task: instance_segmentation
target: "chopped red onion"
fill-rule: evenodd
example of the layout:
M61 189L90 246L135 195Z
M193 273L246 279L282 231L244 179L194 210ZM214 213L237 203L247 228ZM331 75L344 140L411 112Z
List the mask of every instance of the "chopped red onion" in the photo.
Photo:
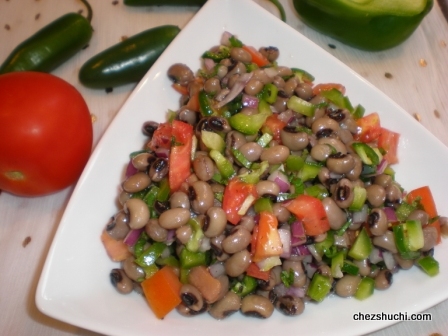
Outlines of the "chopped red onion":
M292 255L301 256L311 256L310 252L307 246L303 244L300 245L292 246Z
M383 251L382 254L383 259L387 269L393 271L397 267L397 263L391 252L387 251Z
M200 244L199 249L200 252L205 252L211 249L211 247L210 238L206 237L203 237Z
M379 262L383 261L383 257L382 252L379 248L374 247L371 252L369 256L369 259L372 264L376 264Z
M259 100L257 97L246 94L243 94L242 101L243 106L253 108L257 108L258 106Z
M267 67L269 68L265 68L264 71L267 76L271 78L275 77L278 73L278 70L274 67Z
M291 255L291 231L285 228L279 228L278 231L282 245L283 248L282 253L280 256L282 258L289 258Z
M221 45L230 46L230 41L229 39L234 35L227 31L224 31L221 37L220 43Z
M291 119L294 115L294 112L291 110L289 109L285 111L278 114L278 118L279 120L284 122L284 123L288 124Z
M308 245L308 250L310 253L314 258L317 262L321 262L322 261L322 257L318 252L314 245Z
M388 164L387 160L383 159L382 160L377 166L376 173L378 175L383 173L386 168L387 168Z
M205 58L204 61L204 65L206 69L206 70L210 71L214 69L215 65L215 63L212 59L208 58Z
M166 148L160 148L160 147L155 150L155 152L156 156L160 158L169 158L170 150Z
M354 224L366 222L368 215L368 207L367 205L363 205L362 209L359 211L353 213L352 219Z
M286 175L279 170L275 170L268 178L268 180L274 182L279 186L280 190L280 192L286 192L289 190L290 186L290 184Z
M305 295L305 291L303 287L296 287L292 286L288 288L286 292L286 295L290 295L294 297L303 298Z
M396 214L395 209L392 207L384 207L383 210L386 215L388 222L396 222L398 220Z
M318 267L316 264L312 263L304 263L304 268L308 278L311 279L316 271L317 271Z
M140 235L143 230L143 228L139 228L141 229L134 229L130 230L124 239L123 242L127 245L131 247L135 245Z
M237 80L231 89L229 93L222 101L217 104L217 108L221 108L222 107L231 101L241 93L246 85L252 77L253 76L253 72L249 72L251 73L246 73L241 75Z
M172 229L170 230L168 230L167 234L166 243L167 245L171 245L175 240L176 236L176 230Z
M306 236L304 228L302 221L298 220L295 220L291 225L291 232L293 237L297 237L300 238L305 237L306 239Z
M132 160L130 160L127 166L125 176L127 178L137 173L138 172L137 167L136 169L132 163Z
M336 234L334 236L334 244L335 246L344 247L348 247L349 243L347 234L340 235Z
M222 275L226 274L224 264L221 262L217 262L209 266L209 271L211 275L215 278L217 278Z

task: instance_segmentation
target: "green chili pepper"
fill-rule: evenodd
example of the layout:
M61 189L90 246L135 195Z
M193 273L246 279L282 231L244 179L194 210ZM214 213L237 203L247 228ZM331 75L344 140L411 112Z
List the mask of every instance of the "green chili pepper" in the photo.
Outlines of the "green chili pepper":
M243 297L251 293L256 289L258 284L256 279L250 276L246 275L245 275L242 280L237 282L233 285L231 290L237 294L238 296Z
M433 0L405 0L371 1L333 0L294 0L293 4L302 21L306 24L320 32L328 35L344 43L360 49L376 51L391 48L401 43L410 36L433 7Z
M366 144L361 142L356 142L352 144L353 148L360 157L363 163L367 165L373 165L375 166L379 164L380 160L379 156L378 155L373 148Z
M205 4L207 0L124 0L124 4L130 6L201 6Z
M91 26L92 10L89 4L86 0L82 0L88 11L87 18L77 13L68 13L47 25L17 46L6 59L0 67L0 74L18 71L29 71L50 72L65 62L82 49L86 47L91 38L93 30Z
M187 243L185 248L192 252L197 252L199 249L201 241L204 236L204 234L201 227L199 223L196 218L192 218L188 221L188 225L192 228L192 233L191 237Z
M252 164L243 154L242 152L237 149L232 148L231 151L236 160L243 166L248 169L250 169Z
M80 69L79 76L81 83L87 87L101 89L106 89L137 82L141 80L146 73L166 48L177 35L180 31L179 27L172 25L164 25L149 29L130 37L90 58Z
M124 0L124 4L130 6L201 6L205 4L207 0ZM281 3L277 0L269 0L279 11L280 17L282 21L286 22L286 16L285 11Z
M334 88L333 89L327 90L321 92L320 95L326 98L338 106L342 108L345 108L351 112L355 111L348 97L343 95L340 91Z
M201 90L198 95L200 111L203 116L210 116L214 114L214 111L211 105L211 104L210 100L205 91Z

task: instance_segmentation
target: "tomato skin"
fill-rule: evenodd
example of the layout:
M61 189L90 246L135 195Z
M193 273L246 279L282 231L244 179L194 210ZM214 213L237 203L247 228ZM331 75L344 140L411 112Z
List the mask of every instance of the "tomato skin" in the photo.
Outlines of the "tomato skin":
M380 118L378 113L374 112L363 117L355 121L356 122L360 130L355 136L355 139L365 143L369 143L374 141L378 139L381 133L381 129Z
M346 90L345 86L341 85L343 84L335 83L322 83L315 85L313 88L313 94L316 95L320 94L323 91L327 91L332 89L336 89L342 93L343 94L345 94Z
M0 189L19 196L41 196L59 191L71 185L79 178L90 155L92 147L93 131L90 113L86 103L81 95L72 85L57 77L47 73L27 72L12 72L0 76L0 140Z
M299 219L303 222L304 227L306 235L311 236L316 236L324 233L331 229L329 223L325 210L325 209L321 201L317 198L308 195L299 195L294 199L286 204L285 207Z
M180 188L182 184L191 174L190 168L191 164L191 156L193 137L193 127L189 124L177 120L173 120L172 125L172 136L175 142L171 147L169 165L169 180L170 188L172 192L176 191Z
M281 131L286 125L287 124L278 118L278 114L271 114L266 120L262 128L262 131L268 133L272 135L274 140L281 141Z
M283 249L279 234L277 229L278 223L276 216L272 213L266 211L262 211L259 215L260 215L258 226L257 235L255 239L255 249L252 258L252 262L258 262L270 257L280 256L283 251Z
M398 153L398 147L400 134L389 130L385 128L381 128L381 133L378 139L378 147L387 152L383 157L390 164L395 164L399 162L398 156L397 151Z
M250 184L243 182L236 178L230 180L225 189L223 198L222 207L226 214L227 220L231 223L235 225L242 219L242 215L237 214L245 200L249 195L253 195L255 199L258 197L255 185Z
M438 216L438 212L436 206L432 193L429 186L423 186L409 192L406 197L407 202L411 203L419 199L419 201L424 210L429 216L432 220ZM434 221L426 225L429 227L433 227L437 230L438 234L437 243L441 243L441 232L440 223L439 219L434 220Z

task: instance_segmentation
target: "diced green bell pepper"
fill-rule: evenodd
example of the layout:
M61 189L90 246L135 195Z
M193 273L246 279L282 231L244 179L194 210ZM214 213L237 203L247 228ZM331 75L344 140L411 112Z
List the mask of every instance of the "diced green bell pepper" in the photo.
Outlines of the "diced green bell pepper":
M356 48L375 51L391 48L401 43L410 36L433 7L433 0L333 0L293 0L293 4L301 20L307 25L320 32Z
M234 175L235 173L233 166L230 161L228 161L226 157L218 151L216 150L211 150L209 153L210 156L216 164L217 167L219 171L223 178L227 179Z
M355 240L355 241L349 251L348 254L350 257L356 260L363 260L367 258L370 254L373 248L373 245L371 240L365 228L362 228Z
M218 151L221 152L224 150L225 146L225 142L223 138L218 134L217 133L204 130L202 130L201 133L201 137L202 141L207 148L211 150L213 149Z
M315 111L316 107L315 105L297 96L293 95L288 99L287 103L287 107L295 112L299 113L305 116L310 117L314 116Z
M156 260L160 257L163 251L165 250L166 246L164 243L158 242L154 242L152 245L147 248L144 252L140 254L140 256L135 259L135 261L139 266L143 267L147 267L152 265L155 264Z
M355 296L355 298L359 300L363 300L371 296L374 292L375 285L375 281L373 278L369 277L363 277L360 282L354 296Z
M409 220L404 223L398 224L393 227L394 238L397 249L403 259L414 259L418 258L421 254L419 250L423 247L424 241L423 232L421 224L419 221Z
M434 276L438 274L439 272L439 263L431 256L426 256L417 260L417 264L424 272L430 276Z
M205 252L193 252L187 249L188 248L183 248L180 254L179 259L181 266L181 268L186 269L190 269L197 266L203 265L207 265L210 259L209 253Z
M314 300L318 302L322 302L329 293L331 289L332 285L331 280L329 277L323 275L316 272L314 274L307 291L307 295L313 300Z

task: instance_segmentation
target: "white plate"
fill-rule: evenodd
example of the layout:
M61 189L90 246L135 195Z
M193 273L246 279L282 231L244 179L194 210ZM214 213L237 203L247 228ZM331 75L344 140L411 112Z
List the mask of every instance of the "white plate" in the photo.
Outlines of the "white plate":
M362 104L368 112L379 112L383 126L401 133L399 148L400 164L396 167L397 179L407 190L426 184L430 185L440 210L444 209L448 182L445 173L448 162L448 151L446 147L390 99L351 70L287 25L250 0L209 0L169 47L140 83L114 120L96 148L68 204L46 261L36 294L37 305L43 313L74 325L109 335L197 335L205 331L218 335L262 334L271 335L280 332L286 335L347 335L368 333L395 323L394 321L354 321L353 313L415 313L420 312L448 298L448 257L448 243L437 246L435 256L439 260L441 271L437 277L430 278L417 269L399 272L391 288L364 301L332 297L319 304L307 304L305 311L300 317L290 318L275 312L270 319L261 321L236 314L223 321L216 321L207 315L187 319L172 311L162 322L155 318L142 297L134 293L126 296L118 294L109 282L109 271L118 265L110 261L100 241L100 235L108 220L117 211L116 199L129 153L142 147L145 138L140 132L143 121L152 120L163 121L166 111L178 108L178 95L171 87L166 74L169 65L178 62L186 63L195 71L200 65L199 58L203 51L218 43L224 30L236 34L244 43L255 46L277 46L280 50L279 64L303 68L316 76L316 83L329 82L343 83L352 102Z

